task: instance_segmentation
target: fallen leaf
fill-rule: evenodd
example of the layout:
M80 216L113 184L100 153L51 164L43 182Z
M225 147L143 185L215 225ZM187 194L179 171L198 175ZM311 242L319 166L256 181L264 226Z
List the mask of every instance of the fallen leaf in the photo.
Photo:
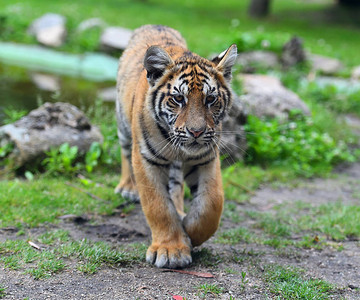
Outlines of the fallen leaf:
M30 241L28 241L28 244L34 248L41 251L41 247L34 243Z
M198 277L205 278L215 278L213 277L215 276L210 273L203 272L189 271L173 269L165 269L162 271L170 272L174 272L186 274L191 275Z
M172 295L172 298L176 300L183 300L185 299L181 296L177 295Z

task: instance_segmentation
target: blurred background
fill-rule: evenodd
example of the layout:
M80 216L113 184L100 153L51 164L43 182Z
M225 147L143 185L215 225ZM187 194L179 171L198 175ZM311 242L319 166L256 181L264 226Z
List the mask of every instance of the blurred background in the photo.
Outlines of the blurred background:
M187 41L190 49L194 52L206 57L222 51L232 43L237 43L240 51L262 50L280 51L286 41L295 35L301 38L306 51L339 59L348 68L360 64L360 24L359 1L353 0L231 0L224 1L204 0L106 0L100 1L90 0L70 1L24 0L20 1L10 0L2 0L0 10L0 41L34 45L41 44L32 30L34 21L49 13L62 15L61 23L66 27L60 42L45 47L72 54L96 53L100 52L117 59L121 53L121 49L102 44L102 36L109 27L120 27L131 30L145 24L161 24L170 26L180 31ZM78 73L64 76L64 70L53 70L51 64L45 73L61 73L54 77L38 78L44 74L34 74L34 70L39 70L39 65L19 62L15 68L6 55L0 57L0 111L9 106L13 108L29 110L35 108L41 101L67 101L75 104L88 106L99 96L106 99L113 98L111 89L106 88L114 86L114 80L108 77L86 80ZM19 56L28 56L28 50L24 50ZM118 37L112 36L115 45ZM10 52L14 50L3 50Z

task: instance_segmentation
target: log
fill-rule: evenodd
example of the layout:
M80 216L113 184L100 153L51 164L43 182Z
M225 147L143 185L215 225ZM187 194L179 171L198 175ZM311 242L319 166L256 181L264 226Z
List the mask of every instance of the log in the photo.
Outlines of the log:
M0 127L0 147L10 143L12 151L4 157L0 158L0 162L6 158L12 161L14 167L19 167L40 157L44 156L44 154L52 148L56 148L65 143L69 143L70 146L77 146L80 152L86 152L90 147L93 142L103 143L103 137L99 129L90 123L88 119L83 112L76 107L68 103L56 102L58 103L46 103L14 123Z

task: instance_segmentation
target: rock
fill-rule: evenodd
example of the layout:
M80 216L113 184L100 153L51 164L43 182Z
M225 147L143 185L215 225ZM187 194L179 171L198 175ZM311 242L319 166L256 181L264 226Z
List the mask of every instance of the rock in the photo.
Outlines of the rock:
M223 121L223 132L221 136L221 145L220 147L221 155L225 157L222 164L228 165L232 164L237 161L242 160L244 155L247 148L246 138L244 129L244 125L246 124L247 115L244 106L237 95L233 94L233 104L228 115L227 115Z
M67 32L65 27L66 19L62 15L52 13L48 13L35 20L30 26L28 30L28 33L35 36L38 42L44 45L51 47L57 47L61 46L64 42L66 37Z
M310 111L306 104L293 92L285 88L281 83L279 79L265 75L257 75L243 74L239 77L243 84L243 88L244 94L240 96L240 100L243 104L248 113L256 116L260 118L263 117L286 119L290 111L295 109L301 111L306 115L310 115Z
M83 112L73 105L66 103L59 102L57 103L46 103L37 109L31 111L28 115L13 123L0 127L0 144L10 143L15 146L9 157L14 160L14 164L18 167L37 158L42 156L53 147L57 147L67 142L72 146L77 146L80 152L86 152L94 141L102 144L103 138L99 129L91 124Z
M91 18L83 21L78 25L77 30L78 32L82 32L87 30L90 29L97 27L103 28L107 25L106 24L102 19L98 18Z
M312 70L316 72L320 72L323 74L328 75L332 75L336 74L342 70L344 66L343 65L340 61L334 58L319 55L313 54L309 54L308 53L307 58L310 62L312 66Z
M360 65L355 67L354 67L351 74L351 77L354 79L360 80Z
M98 97L104 101L113 102L115 102L117 94L116 88L115 86L113 87L104 88L98 91Z
M258 68L271 68L278 67L279 65L279 60L277 54L273 53L274 52L259 50L255 50L257 51L244 52L239 54L237 59L237 63L243 67L243 71L246 72L253 72Z
M302 40L298 37L295 36L288 42L283 46L281 57L281 62L284 67L290 67L302 62L306 60L305 50L304 52L303 44Z
M342 90L348 94L348 93L355 92L360 90L360 80L344 78L327 76L317 76L314 80L319 87L331 86L335 86L337 89Z
M60 81L59 77L53 75L37 73L32 73L30 76L32 81L36 86L38 88L41 90L49 91L53 92L61 90L60 89Z
M100 41L101 44L100 47L105 50L124 50L127 46L129 41L132 34L132 31L128 29L119 27L109 27L104 30L104 31L101 36Z

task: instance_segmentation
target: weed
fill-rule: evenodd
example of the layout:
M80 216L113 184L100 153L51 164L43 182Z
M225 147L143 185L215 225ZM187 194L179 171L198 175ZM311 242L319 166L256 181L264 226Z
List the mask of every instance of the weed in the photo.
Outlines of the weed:
M246 285L249 281L246 277L247 275L245 271L242 271L241 274L241 284L240 284L242 289L244 290L246 286Z
M204 284L197 287L197 288L200 293L200 296L204 298L209 294L212 294L213 296L217 296L221 294L223 292L224 288L217 286L219 285L213 284Z
M80 168L74 165L76 159L78 154L78 147L74 146L70 147L69 143L64 143L58 148L54 148L46 153L47 157L42 162L46 169L50 174L72 174Z
M6 108L5 107L4 112L6 116L3 121L4 124L9 124L15 122L27 114L27 111L25 110L18 110L10 108Z
M86 154L85 157L85 163L86 171L90 173L93 171L94 167L95 167L98 165L98 161L102 152L101 147L101 145L97 142L93 142Z
M303 275L301 270L295 268L289 267L285 267L277 265L270 265L265 268L264 276L264 280L268 283L271 293L272 293L278 296L282 299L328 299L329 293L333 288L333 286L326 282L318 279L306 279Z
M0 299L5 297L6 295L6 288L0 285Z

